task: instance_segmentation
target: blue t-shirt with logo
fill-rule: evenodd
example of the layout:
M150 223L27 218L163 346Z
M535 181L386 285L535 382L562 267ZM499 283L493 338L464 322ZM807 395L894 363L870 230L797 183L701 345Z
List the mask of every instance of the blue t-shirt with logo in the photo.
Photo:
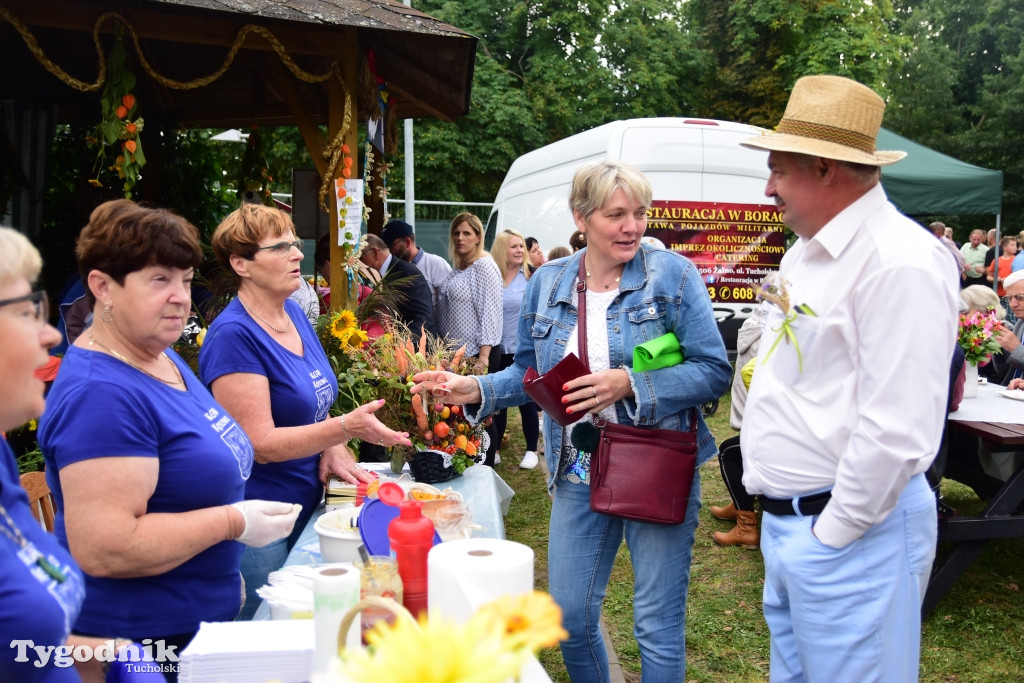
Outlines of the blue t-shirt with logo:
M265 376L269 383L271 412L275 427L291 427L309 425L326 419L337 395L337 380L313 328L299 307L293 301L285 300L285 308L303 343L303 355L298 355L281 346L249 315L235 297L210 325L199 355L200 377L208 388L219 377L233 373L250 373ZM323 494L323 487L319 479L319 452L287 461L255 464L245 492L246 499L259 499L297 503L304 507L297 523L300 529L313 513Z
M159 459L158 482L147 504L147 513L177 513L230 504L243 499L245 483L252 469L253 453L248 437L213 397L176 353L167 351L187 384L182 392L104 353L71 346L47 398L47 408L39 423L38 439L46 461L47 480L58 504L54 533L67 548L60 469L80 461L104 457L150 457ZM87 597L73 631L81 634L124 637L136 640L196 632L201 621L227 621L236 617L241 603L239 569L243 546L235 541L224 541L211 546L173 569L155 576L120 579L86 576Z
M0 504L7 515L0 514L0 681L47 682L80 681L73 667L55 667L53 653L44 668L34 666L40 659L31 646L54 647L63 646L81 606L85 591L83 577L73 559L52 534L46 532L31 514L26 493L21 487L14 454L5 440L0 439Z

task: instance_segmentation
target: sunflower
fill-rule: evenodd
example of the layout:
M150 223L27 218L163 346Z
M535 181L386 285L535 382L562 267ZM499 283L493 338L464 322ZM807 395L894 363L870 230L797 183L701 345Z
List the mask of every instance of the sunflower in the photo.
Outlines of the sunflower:
M345 309L337 313L333 318L331 324L330 331L333 336L344 344L352 330L356 328L357 322L355 314L351 311Z
M356 349L362 349L368 340L368 335L364 330L356 328L351 330L349 335L345 342L349 348Z
M483 632L496 632L504 641L506 648L513 650L524 650L532 652L548 647L552 647L569 636L561 626L562 616L560 608L547 593L535 591L516 595L507 595L482 606L473 617L470 623Z

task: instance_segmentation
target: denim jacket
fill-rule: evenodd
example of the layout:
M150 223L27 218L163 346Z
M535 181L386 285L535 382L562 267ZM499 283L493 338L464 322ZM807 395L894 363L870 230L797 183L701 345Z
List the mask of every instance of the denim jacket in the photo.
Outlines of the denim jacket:
M727 391L732 371L721 336L718 331L707 290L692 262L677 253L643 246L625 267L620 280L620 293L609 306L607 315L610 367L626 369L635 396L615 403L618 422L643 427L680 430L690 428L688 409L719 397ZM500 372L476 377L481 389L482 403L467 407L467 417L474 421L509 406L521 405L529 400L522 388L522 379L531 365L542 375L563 358L569 335L575 333L577 310L572 304L572 295L583 249L572 256L547 263L536 270L527 284L518 327L518 345L513 365ZM671 331L678 337L685 361L674 367L645 372L632 372L633 348ZM549 489L555 487L564 429L549 418L544 419L544 437ZM718 450L698 408L698 465L704 463Z

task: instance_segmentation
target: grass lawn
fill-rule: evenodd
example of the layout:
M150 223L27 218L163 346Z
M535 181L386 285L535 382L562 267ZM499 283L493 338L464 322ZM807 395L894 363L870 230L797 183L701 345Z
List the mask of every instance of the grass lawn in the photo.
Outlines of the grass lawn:
M706 506L729 501L715 458L701 468L703 508L700 513L689 590L687 636L688 681L707 683L761 681L768 680L769 634L761 613L763 570L760 552L715 546L709 534L715 530L728 530L728 524L711 518ZM991 542L922 626L921 681L950 683L1024 681L1024 598L1019 587L1024 583L1024 540L1012 539ZM536 553L535 582L538 590L547 590L547 527L550 508L542 469L522 470L516 465L525 450L518 413L512 408L508 421L509 446L502 450L503 461L495 468L516 492L506 519L506 537L533 547ZM639 653L632 635L632 579L628 553L623 543L616 562L603 612L626 681L640 681ZM965 514L977 513L983 505L970 489L946 480L943 487L946 502ZM540 659L553 681L568 681L557 648L543 652ZM734 433L728 425L728 397L708 423L719 442Z

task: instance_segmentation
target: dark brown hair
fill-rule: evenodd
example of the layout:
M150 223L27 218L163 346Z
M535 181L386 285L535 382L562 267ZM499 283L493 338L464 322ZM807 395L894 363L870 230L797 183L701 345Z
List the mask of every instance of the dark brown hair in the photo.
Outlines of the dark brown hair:
M203 260L197 229L186 219L168 210L141 205L125 198L106 202L94 209L87 224L79 236L76 247L80 275L85 286L90 307L95 304L95 297L88 287L88 274L94 270L104 273L123 286L126 275L150 266L159 266L183 269L196 268Z

